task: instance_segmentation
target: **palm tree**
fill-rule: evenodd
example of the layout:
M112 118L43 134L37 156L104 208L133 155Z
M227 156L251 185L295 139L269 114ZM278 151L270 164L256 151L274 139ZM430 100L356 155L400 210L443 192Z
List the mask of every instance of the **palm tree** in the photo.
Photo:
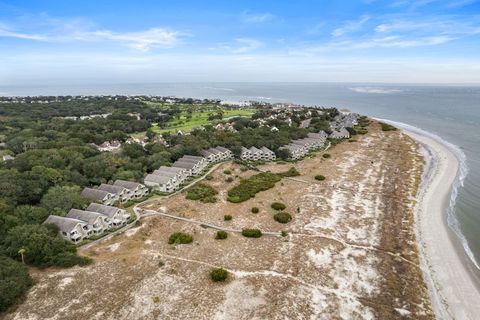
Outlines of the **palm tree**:
M24 253L27 251L23 248L21 248L18 252L21 256L22 259L22 263L25 264L24 257Z

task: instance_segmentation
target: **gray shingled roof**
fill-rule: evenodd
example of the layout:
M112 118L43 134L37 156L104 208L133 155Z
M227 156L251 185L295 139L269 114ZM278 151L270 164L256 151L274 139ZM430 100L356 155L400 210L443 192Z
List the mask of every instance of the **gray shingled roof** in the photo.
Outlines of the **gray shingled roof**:
M102 184L97 188L100 190L106 191L113 194L119 195L123 192L124 192L126 188L119 186L112 185L106 184Z
M97 200L102 200L108 195L112 193L106 191L90 188L84 188L81 194L84 197L88 197L93 198Z
M229 152L230 150L226 148L219 146L218 146L215 148L223 152Z
M202 159L203 159L205 158L196 159L183 157L179 159L178 158L177 162L189 162L193 163L197 164L195 163L200 163Z
M260 150L257 148L253 146L249 149L251 151L249 152L256 153L262 153L261 150Z
M171 177L163 176L153 174L149 174L145 177L144 181L153 182L151 183L165 184L169 182L171 182Z
M76 219L87 222L89 224L94 224L98 217L102 217L105 215L96 212L80 210L76 209L71 209L66 216L66 217Z
M143 185L139 183L130 181L120 180L116 180L113 185L123 187L127 189L132 190L132 191L139 187L142 187Z
M87 208L86 210L88 211L100 213L105 215L111 218L121 209L117 208L118 207L104 205L95 203L91 203Z
M200 161L205 158L200 156L185 155L181 158L179 159L191 159Z
M161 166L158 170L162 170L176 172L182 172L186 170L184 168L172 167L165 166Z
M77 224L82 223L80 224L84 224L86 223L82 221L77 219L64 217L53 215L49 215L49 217L42 223L45 224L53 224L57 226L58 226L59 230L64 232L69 233L74 229Z
M210 148L206 151L208 151L216 155L220 153L222 153L222 151L217 148Z
M214 153L207 150L202 150L201 153L203 156L208 157L212 155L216 155Z
M266 147L264 145L261 149L262 152L267 153L273 153L273 151L272 151Z
M176 177L178 173L172 171L168 171L160 169L158 169L154 171L153 170L152 174L157 175L169 177Z
M195 167L196 163L190 162L181 161L177 161L172 165L175 167L187 169L193 169Z
M241 148L241 152L242 154L245 153L250 153L250 150L242 146Z

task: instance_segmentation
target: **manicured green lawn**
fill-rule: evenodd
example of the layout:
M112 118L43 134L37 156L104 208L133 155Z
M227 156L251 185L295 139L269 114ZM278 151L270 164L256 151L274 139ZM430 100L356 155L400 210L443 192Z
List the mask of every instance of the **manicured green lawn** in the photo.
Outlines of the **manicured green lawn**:
M184 131L189 131L196 127L211 124L218 122L218 120L208 120L209 114L213 112L194 112L191 119L186 118L186 113L182 113L180 119L174 118L167 122L167 126L164 128L157 127L159 126L155 124L151 127L155 132L162 133L181 130ZM254 113L254 109L237 109L235 110L223 110L223 117L227 118L239 116L244 117L249 117Z

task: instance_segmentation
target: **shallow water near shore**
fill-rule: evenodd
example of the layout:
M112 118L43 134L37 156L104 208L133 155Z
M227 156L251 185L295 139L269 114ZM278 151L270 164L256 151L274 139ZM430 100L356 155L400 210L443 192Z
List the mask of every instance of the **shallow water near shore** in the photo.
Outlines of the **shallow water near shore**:
M0 95L55 95L78 94L90 95L95 94L133 94L171 95L180 97L217 98L229 101L242 101L255 100L271 102L291 102L308 105L331 106L347 109L374 117L383 118L405 123L432 133L449 143L449 148L454 151L461 163L461 172L453 189L451 210L448 214L449 222L471 260L470 268L480 274L480 178L480 87L395 85L346 83L340 84L300 83L161 83L157 84L135 84L84 86L16 87L0 87Z

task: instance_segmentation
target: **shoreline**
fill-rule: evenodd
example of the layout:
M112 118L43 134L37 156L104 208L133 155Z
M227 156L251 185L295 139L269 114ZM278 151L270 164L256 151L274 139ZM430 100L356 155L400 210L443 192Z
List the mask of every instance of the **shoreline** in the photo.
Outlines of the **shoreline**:
M471 262L458 238L448 224L447 213L450 203L454 185L460 172L460 164L458 159L446 146L430 137L400 126L403 132L412 138L422 146L426 163L421 185L417 196L418 202L415 209L415 229L420 256L422 270L431 298L432 307L438 319L475 319L480 312L478 301L480 297L480 289L474 274L470 268Z

